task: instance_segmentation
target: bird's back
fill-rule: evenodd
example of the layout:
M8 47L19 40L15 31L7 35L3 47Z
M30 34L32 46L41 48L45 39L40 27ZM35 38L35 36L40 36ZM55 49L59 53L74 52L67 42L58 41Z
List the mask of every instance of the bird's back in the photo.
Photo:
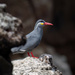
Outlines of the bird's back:
M25 45L22 49L29 50L31 50L38 46L41 40L43 33L40 33L36 31L38 30L33 30L32 32L27 35L26 34L27 41Z

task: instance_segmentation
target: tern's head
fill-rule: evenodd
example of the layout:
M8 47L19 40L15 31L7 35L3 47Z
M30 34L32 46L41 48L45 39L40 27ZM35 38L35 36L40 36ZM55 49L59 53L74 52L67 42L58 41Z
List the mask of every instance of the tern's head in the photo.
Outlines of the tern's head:
M44 20L40 19L36 22L36 23L34 28L41 27L43 27L45 25L54 25L51 23L45 22Z

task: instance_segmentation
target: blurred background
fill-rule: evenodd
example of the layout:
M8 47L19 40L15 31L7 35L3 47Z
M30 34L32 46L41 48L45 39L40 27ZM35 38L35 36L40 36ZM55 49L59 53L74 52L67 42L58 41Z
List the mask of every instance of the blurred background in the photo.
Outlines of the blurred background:
M44 53L52 54L54 58L54 64L56 64L59 69L63 72L63 75L75 75L75 7L74 9L75 5L74 0L0 0L0 3L6 3L7 5L7 9L6 7L7 12L8 12L14 16L20 18L22 20L23 24L23 28L24 28L23 30L25 34L25 35L32 31L34 27L36 20L40 19L44 19L46 21L51 22L55 25L53 26L45 26L44 29L44 33L42 41L38 47L34 50L33 49L33 54L34 52L35 56L39 56Z

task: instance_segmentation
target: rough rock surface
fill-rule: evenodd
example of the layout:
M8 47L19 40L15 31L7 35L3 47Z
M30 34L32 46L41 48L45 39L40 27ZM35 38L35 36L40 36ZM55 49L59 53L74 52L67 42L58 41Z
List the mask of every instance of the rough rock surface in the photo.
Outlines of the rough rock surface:
M12 61L13 65L14 65L13 68L13 75L63 75L58 71L59 70L55 71L50 64L43 62L42 62L38 59L31 57L26 57L26 58Z
M12 72L13 65L11 63L10 56L9 56L11 52L10 49L15 46L21 45L21 44L25 43L24 39L21 37L23 37L22 30L23 29L22 25L22 21L19 19L6 12L5 7L6 9L6 4L0 4L0 75L13 75L11 74Z
M22 21L19 19L15 17L4 11L4 10L6 6L6 4L0 4L0 42L1 44L5 44L5 42L3 42L4 39L8 42L12 44L16 44L16 45L22 41L23 33L22 35L23 31L22 33L23 28L22 25Z
M54 50L56 49L51 46L47 45L42 44L44 45L38 46L39 47L35 49L34 52L35 53L34 56L40 56L42 54L47 53L52 55L53 56L53 60L52 62L56 67L57 65L57 67L63 74L64 75L72 75L72 73L69 65L67 61L67 57L63 55L58 54L57 51ZM38 54L37 55L37 53L38 53Z

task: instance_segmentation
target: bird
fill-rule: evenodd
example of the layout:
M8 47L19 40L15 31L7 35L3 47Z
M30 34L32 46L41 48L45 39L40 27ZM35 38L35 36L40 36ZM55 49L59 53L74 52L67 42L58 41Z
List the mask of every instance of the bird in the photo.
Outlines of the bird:
M33 49L37 47L40 43L43 35L43 27L46 25L51 25L52 26L54 24L46 22L42 19L40 19L36 21L33 31L28 34L24 37L26 37L26 43L25 44L18 47L11 48L11 52L14 54L23 53L27 52L29 57L31 53L32 57L37 58L39 57L35 57L32 52Z

